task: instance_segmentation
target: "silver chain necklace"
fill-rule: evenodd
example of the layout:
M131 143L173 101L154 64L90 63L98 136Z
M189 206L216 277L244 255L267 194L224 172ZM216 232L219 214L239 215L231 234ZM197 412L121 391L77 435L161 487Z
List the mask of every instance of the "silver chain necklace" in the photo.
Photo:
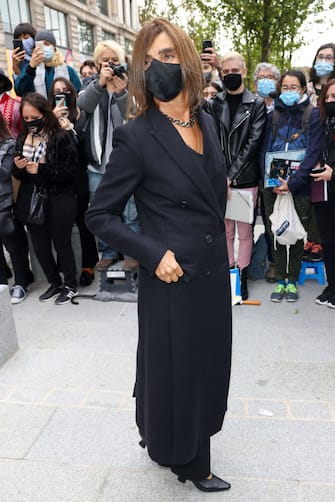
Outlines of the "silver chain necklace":
M191 111L190 114L190 120L188 121L182 121L169 116L168 115L163 113L163 116L168 119L168 120L174 124L181 126L181 127L190 128L194 126L196 119L196 115L194 111Z

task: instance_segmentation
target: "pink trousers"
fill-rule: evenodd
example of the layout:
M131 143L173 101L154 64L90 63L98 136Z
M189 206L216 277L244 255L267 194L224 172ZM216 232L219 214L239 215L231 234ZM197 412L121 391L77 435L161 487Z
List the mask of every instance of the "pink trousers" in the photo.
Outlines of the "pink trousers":
M253 229L252 224L226 219L225 220L226 234L227 240L228 254L230 267L237 265L241 270L245 268L249 265L250 261L253 244ZM244 188L243 190L252 192L253 196L254 207L256 207L258 191L258 187ZM237 258L235 260L235 245L236 227L239 241Z

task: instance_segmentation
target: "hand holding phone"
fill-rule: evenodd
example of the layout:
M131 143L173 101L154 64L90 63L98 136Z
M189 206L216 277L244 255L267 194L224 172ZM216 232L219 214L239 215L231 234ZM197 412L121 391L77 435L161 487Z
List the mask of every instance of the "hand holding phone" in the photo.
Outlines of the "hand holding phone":
M21 39L13 39L13 49L16 50L14 49L18 49L20 50L16 52L20 52L24 51L23 42Z
M213 47L212 40L203 40L202 45L202 53L206 53L207 52L206 50L207 48L211 48Z
M55 105L56 107L61 106L67 107L66 99L66 95L62 93L60 93L55 95Z
M311 172L313 174L319 174L323 173L326 169L325 167L318 166L314 168L313 168Z

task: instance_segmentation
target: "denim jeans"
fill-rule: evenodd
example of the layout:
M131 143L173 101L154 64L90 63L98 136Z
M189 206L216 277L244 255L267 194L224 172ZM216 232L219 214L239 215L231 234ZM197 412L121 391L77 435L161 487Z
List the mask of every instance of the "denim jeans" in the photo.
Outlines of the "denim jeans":
M97 173L88 170L88 176L89 190L90 200L92 200L94 194L100 183L102 179L103 174ZM101 259L115 259L118 257L118 253L113 248L109 247L107 243L99 239L98 240L98 249L102 252Z
M123 213L123 219L124 223L130 227L134 232L139 232L140 228L137 213L134 197L133 194L127 203ZM93 197L94 193L99 185L101 181L103 175L89 171L88 172L90 199ZM113 259L117 258L117 252L113 249L108 246L109 245L99 239L99 249L102 253L102 258L107 259Z

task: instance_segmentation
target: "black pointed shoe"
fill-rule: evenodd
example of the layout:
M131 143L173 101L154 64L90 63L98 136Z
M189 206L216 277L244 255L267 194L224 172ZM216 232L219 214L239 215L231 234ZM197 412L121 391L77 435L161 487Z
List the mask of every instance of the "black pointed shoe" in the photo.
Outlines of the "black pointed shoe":
M209 479L206 478L202 480L198 481L191 480L193 483L199 490L209 492L215 492L222 491L230 489L231 485L227 482L218 477L213 474L212 473L212 477ZM178 480L183 483L185 483L185 479L179 476Z

